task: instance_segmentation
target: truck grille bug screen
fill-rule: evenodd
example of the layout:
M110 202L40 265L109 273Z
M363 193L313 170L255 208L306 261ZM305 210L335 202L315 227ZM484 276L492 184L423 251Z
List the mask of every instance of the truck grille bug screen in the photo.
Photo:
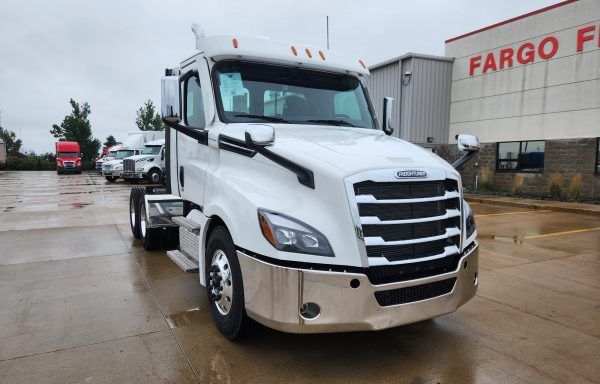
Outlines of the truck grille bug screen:
M459 259L461 216L460 195L458 191L458 181L451 179L439 180L379 182L368 180L353 184L353 190L357 203L369 264L369 278L373 284L381 284L439 275L455 270Z

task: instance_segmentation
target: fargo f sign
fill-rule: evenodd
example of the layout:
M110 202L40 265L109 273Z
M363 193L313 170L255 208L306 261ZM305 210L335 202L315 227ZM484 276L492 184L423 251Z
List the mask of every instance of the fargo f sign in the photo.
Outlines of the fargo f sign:
M417 170L401 170L395 172L395 177L400 179L403 178L427 177L427 173L425 171Z

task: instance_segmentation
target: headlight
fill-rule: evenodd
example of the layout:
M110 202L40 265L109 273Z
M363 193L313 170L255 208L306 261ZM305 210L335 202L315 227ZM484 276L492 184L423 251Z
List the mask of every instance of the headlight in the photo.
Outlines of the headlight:
M265 238L277 249L283 251L310 254L333 257L334 255L330 245L325 236L315 229L300 221L279 213L272 212L258 209L258 218L261 230Z
M467 239L475 232L476 228L476 226L473 212L469 205L466 201L463 201L463 203L466 219L466 237Z

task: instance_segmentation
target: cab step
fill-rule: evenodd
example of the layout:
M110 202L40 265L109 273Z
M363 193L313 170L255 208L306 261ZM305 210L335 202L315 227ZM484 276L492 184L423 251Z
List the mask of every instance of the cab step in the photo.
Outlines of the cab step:
M199 269L198 261L193 259L186 254L178 250L167 251L167 256L184 271L192 273L197 273Z
M182 216L176 216L172 218L172 222L189 231L197 235L199 232L201 228L200 224L194 221Z

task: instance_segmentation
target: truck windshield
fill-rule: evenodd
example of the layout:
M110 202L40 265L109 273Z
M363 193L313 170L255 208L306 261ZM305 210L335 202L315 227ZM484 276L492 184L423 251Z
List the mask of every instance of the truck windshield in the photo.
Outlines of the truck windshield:
M76 152L59 152L58 155L59 158L74 157L78 157L78 153Z
M147 146L143 149L142 154L149 155L155 155L160 153L161 146Z
M134 150L119 150L116 155L116 158L119 159L123 159L134 155Z
M222 61L215 66L213 73L220 116L225 122L242 123L270 122L275 123L317 124L350 127L375 128L372 110L359 79L354 76L309 70L302 68L265 64L231 61Z
M117 153L117 151L109 151L106 157L115 157Z

